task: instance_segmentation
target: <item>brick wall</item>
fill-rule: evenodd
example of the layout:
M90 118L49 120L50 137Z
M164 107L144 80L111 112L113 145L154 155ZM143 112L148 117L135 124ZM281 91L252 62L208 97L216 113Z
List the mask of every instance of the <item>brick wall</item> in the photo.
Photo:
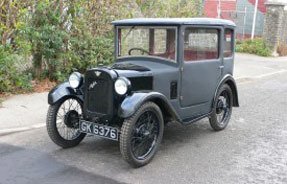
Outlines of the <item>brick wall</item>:
M235 22L237 26L236 29L237 37L238 39L249 38L251 35L252 31L253 19L254 15L255 1L257 0L220 0L221 2L221 18L231 20ZM258 8L256 21L255 34L256 37L262 37L263 35L264 20L264 16L266 12L266 8L265 3L268 0L258 0ZM218 13L218 9L217 8L219 4L219 0L204 0L204 16L216 18Z

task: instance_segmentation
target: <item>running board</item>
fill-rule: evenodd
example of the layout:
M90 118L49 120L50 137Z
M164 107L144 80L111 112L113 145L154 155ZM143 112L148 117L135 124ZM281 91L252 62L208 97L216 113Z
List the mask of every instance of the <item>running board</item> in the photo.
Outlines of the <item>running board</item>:
M202 119L210 116L211 114L211 112L203 115L195 116L188 118L184 119L182 122L183 125L188 125L193 123Z

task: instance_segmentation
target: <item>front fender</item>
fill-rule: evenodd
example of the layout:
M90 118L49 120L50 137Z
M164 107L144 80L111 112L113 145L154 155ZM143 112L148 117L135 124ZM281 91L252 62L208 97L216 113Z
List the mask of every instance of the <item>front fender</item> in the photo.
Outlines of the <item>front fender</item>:
M71 87L70 86L68 82L65 82L60 84L51 90L48 95L48 104L52 105L61 100L68 97L74 97L80 99L82 102L83 100L83 95L81 94Z
M180 121L180 119L178 115L169 101L163 94L156 92L138 92L134 93L130 96L128 96L124 99L119 108L118 115L119 117L123 118L127 118L131 116L139 109L142 104L148 101L152 101L156 103L161 109L163 111L164 111L176 119Z

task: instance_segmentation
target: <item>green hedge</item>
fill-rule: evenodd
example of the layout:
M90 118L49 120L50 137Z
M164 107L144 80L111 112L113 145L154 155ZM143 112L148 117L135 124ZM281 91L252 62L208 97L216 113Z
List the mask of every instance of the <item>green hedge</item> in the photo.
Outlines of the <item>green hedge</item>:
M236 52L248 53L257 55L262 56L271 56L271 50L270 50L268 45L264 39L260 38L254 38L256 39L238 40L236 42Z
M31 90L31 79L41 80L47 78L52 81L61 82L67 80L69 74L74 71L85 72L86 68L94 67L101 63L105 65L111 65L114 61L114 42L113 27L110 22L117 19L130 18L138 16L143 17L191 17L198 16L200 12L201 0L163 0L145 1L139 0L133 1L111 0L99 1L71 0L52 1L48 0L25 0L23 1L5 1L0 8L0 45L2 44L0 51L0 93L5 92L21 92ZM30 69L23 69L22 65L29 63ZM27 60L22 58L30 58Z
M23 64L21 61L21 57L18 56L14 54L11 54L11 52L5 50L3 46L0 45L0 93L7 92L19 93L28 91L32 89L31 84L32 75L28 72L23 69Z

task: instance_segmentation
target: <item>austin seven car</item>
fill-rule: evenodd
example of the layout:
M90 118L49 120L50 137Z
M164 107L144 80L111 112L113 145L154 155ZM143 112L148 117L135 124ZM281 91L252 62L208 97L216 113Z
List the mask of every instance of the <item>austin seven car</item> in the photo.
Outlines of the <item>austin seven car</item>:
M119 149L123 159L136 168L149 163L156 153L163 139L164 127L168 122L176 122L184 125L188 125L204 118L208 118L211 126L216 132L225 129L231 117L233 107L239 107L237 88L233 75L235 42L235 25L232 21L220 19L200 18L139 18L119 20L112 22L114 29L114 64L107 66L92 66L83 73L75 71L70 75L68 81L60 84L50 91L48 95L49 110L47 116L47 130L50 137L53 142L63 148L69 148L78 145L86 135L93 135L119 142ZM177 134L176 129L173 134Z

